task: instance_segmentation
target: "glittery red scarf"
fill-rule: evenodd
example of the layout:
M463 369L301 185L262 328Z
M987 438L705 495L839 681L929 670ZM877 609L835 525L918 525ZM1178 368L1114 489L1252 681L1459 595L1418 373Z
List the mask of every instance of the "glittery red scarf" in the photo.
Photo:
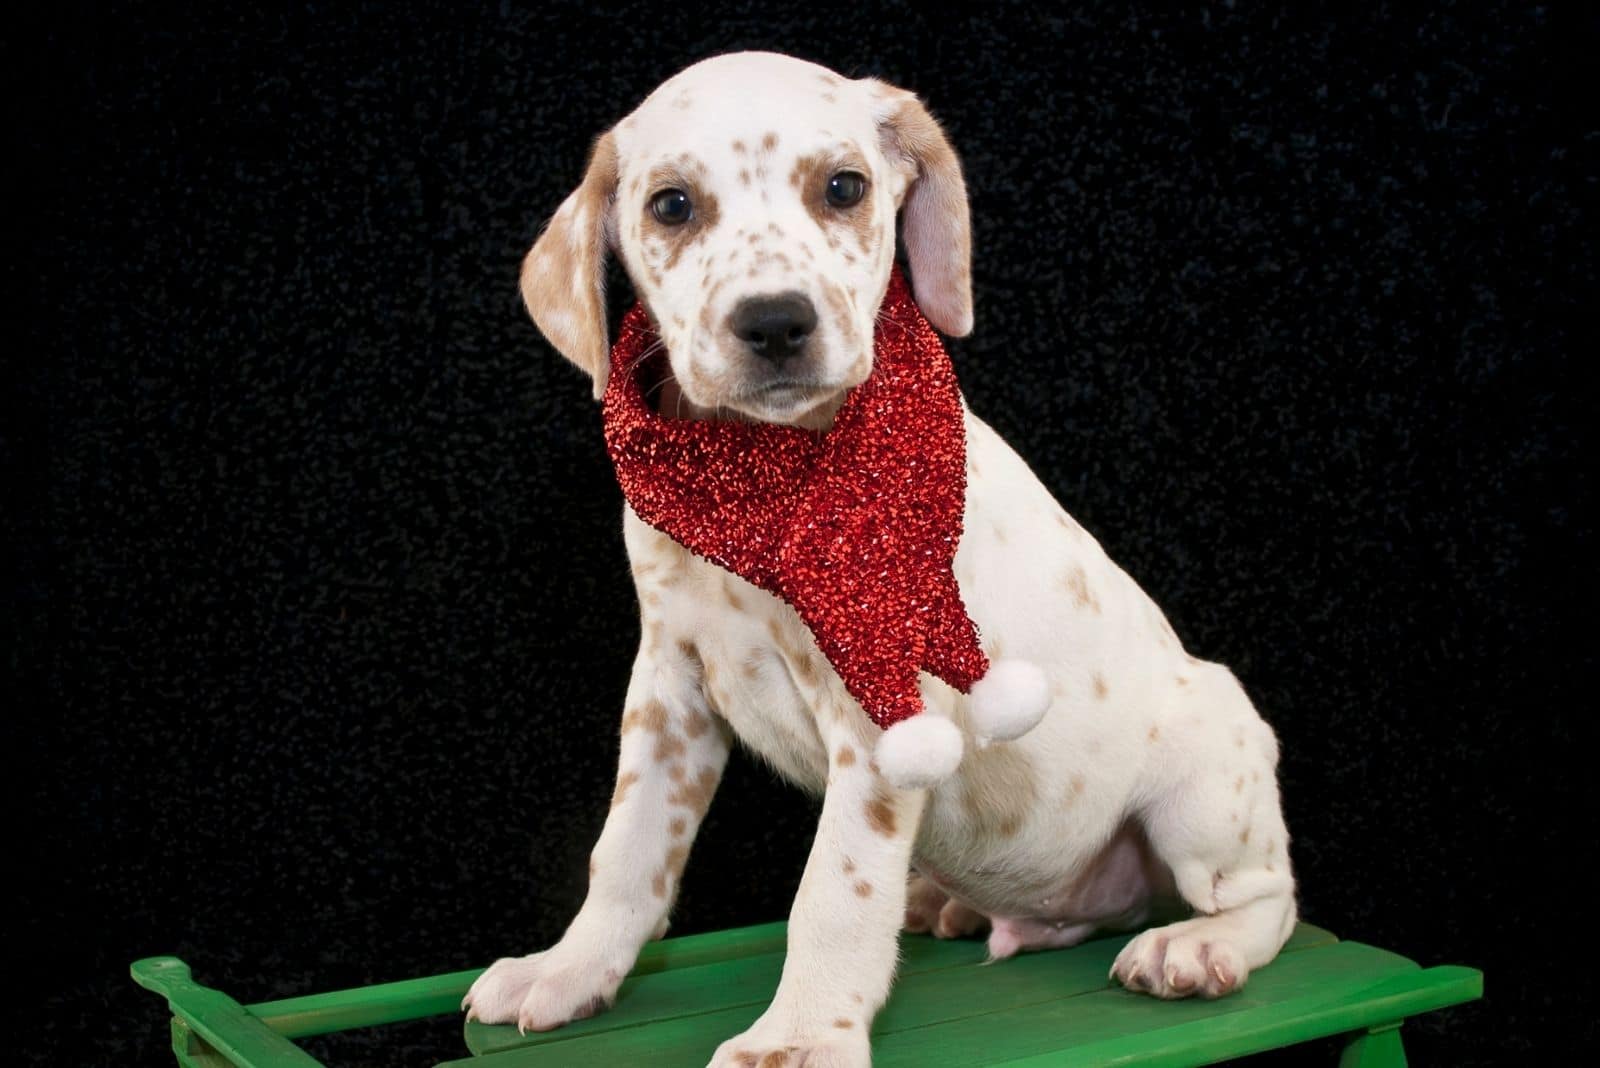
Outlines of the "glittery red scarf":
M640 357L657 338L641 305L628 311L612 353L612 370L604 398L605 438L626 500L641 518L694 552L792 604L852 695L881 728L921 712L917 673L925 669L964 693L990 668L951 571L962 528L965 488L965 441L962 404L951 361L895 267L878 319L871 377L850 392L826 434L771 424L664 419L648 406L639 377Z

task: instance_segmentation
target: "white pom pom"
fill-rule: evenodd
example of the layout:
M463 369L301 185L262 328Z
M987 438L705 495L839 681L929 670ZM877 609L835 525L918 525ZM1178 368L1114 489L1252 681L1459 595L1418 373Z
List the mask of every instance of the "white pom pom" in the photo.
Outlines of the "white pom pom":
M900 789L919 789L934 786L955 771L961 760L963 744L960 730L948 719L925 712L895 723L884 731L876 746L875 760L881 773L890 784Z
M1040 721L1050 702L1049 682L1041 668L1029 661L1009 659L993 662L987 674L972 686L969 716L973 732L981 747L992 740L1007 741L1022 736Z

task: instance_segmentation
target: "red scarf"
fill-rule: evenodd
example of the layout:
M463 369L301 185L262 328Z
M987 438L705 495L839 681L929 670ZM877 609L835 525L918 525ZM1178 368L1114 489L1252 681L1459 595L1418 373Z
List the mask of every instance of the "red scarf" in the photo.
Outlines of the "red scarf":
M774 424L664 419L648 406L640 379L641 356L658 339L640 304L628 311L612 353L612 369L603 404L606 442L626 501L641 518L697 554L792 604L854 698L881 728L921 712L917 671L926 670L965 694L990 668L952 572L965 499L965 441L962 402L951 361L896 266L877 320L873 373L850 392L825 434Z

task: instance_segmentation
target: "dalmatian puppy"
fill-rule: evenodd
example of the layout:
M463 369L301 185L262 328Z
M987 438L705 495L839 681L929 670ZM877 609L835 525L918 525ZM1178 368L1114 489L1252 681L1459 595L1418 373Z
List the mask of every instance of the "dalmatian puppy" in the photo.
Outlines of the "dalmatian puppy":
M775 997L756 1024L718 1047L711 1065L869 1065L869 1026L891 990L900 927L951 937L986 932L992 957L1073 944L1100 930L1134 930L1172 902L1186 918L1139 933L1117 957L1111 975L1130 989L1165 998L1228 995L1277 954L1296 922L1294 885L1276 778L1277 742L1230 670L1187 654L1158 607L1059 505L1016 453L969 410L967 502L954 573L989 657L1022 657L1046 670L1052 700L1040 725L1014 742L968 748L957 773L931 789L896 789L871 760L878 729L854 702L794 611L779 599L697 557L625 510L625 540L640 603L642 636L622 712L619 769L608 817L591 857L589 895L559 943L541 953L499 960L474 983L464 1002L471 1018L545 1031L606 1009L645 941L663 934L698 824L711 802L735 737L823 803L818 830L790 917L787 957ZM520 287L543 335L603 390L609 369L602 258L616 253L663 340L672 375L658 396L659 411L677 418L761 420L821 429L872 366L874 318L887 287L899 229L917 302L935 328L957 337L972 329L969 218L962 168L943 131L914 94L871 77L852 79L781 53L743 52L707 58L672 77L594 143L585 175L525 257ZM966 696L925 674L920 687L928 710L970 733Z

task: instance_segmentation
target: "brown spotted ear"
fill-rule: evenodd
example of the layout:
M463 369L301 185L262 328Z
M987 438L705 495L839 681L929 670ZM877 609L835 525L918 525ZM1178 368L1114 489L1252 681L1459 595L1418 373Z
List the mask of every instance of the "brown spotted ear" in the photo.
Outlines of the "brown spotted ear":
M613 134L608 131L594 142L583 181L562 203L523 261L519 285L527 309L542 333L559 352L592 376L596 399L603 395L609 372L609 342L606 331L604 286L610 215L617 185L617 154Z
M911 180L903 203L902 234L908 255L913 289L918 305L932 324L947 335L964 336L972 331L973 320L970 267L971 253L970 219L966 190L960 162L942 129L915 94L874 79L867 79L882 148L890 163L903 168Z

